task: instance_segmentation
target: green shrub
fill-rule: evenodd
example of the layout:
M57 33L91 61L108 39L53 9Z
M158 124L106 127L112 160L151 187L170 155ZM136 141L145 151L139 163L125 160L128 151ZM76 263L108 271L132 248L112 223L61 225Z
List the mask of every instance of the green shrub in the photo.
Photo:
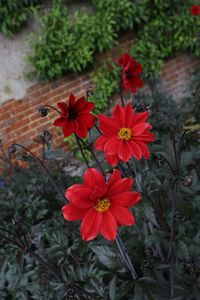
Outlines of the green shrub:
M1 32L6 35L12 37L14 33L17 33L26 23L28 19L28 16L35 6L41 3L41 0L11 0L13 1L2 0L0 4L0 32Z

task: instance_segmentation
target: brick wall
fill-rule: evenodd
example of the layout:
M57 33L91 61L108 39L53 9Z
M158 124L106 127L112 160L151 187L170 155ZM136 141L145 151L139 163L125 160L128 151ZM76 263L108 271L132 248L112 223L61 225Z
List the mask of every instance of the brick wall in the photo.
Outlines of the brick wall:
M45 83L39 83L28 89L25 97L19 100L11 99L0 106L0 139L3 139L5 149L13 143L20 143L27 147L37 154L41 146L34 142L34 139L41 134L44 129L49 129L53 135L53 139L55 147L62 147L67 145L63 141L62 133L56 128L52 126L52 122L57 116L55 111L51 111L47 117L41 118L37 111L39 106L43 104L47 104L55 106L57 101L64 101L72 92L78 97L86 94L87 89L93 85L91 75L91 73L85 73L81 75L68 75L62 79ZM180 100L190 80L191 74L194 70L198 62L193 58L186 54L181 54L168 60L162 69L161 74L163 89L169 94L174 95L177 100ZM133 41L131 36L127 36L120 40L120 43L127 52L133 42ZM107 56L117 57L119 53L118 46ZM102 61L105 57L105 55L100 55L98 60Z

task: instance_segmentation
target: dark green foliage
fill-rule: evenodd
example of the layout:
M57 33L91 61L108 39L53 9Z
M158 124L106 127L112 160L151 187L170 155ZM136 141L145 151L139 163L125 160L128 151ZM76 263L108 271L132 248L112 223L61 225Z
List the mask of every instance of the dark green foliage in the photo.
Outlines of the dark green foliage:
M0 5L0 32L1 32L6 35L11 37L14 33L18 32L27 21L30 13L36 5L40 4L42 0L11 0L13 1L7 0L1 0Z
M94 109L95 114L98 114L104 112L107 108L109 103L109 99L111 99L112 94L118 91L119 90L120 72L119 68L113 63L109 61L105 63L100 67L93 73L93 81L95 84L95 89L92 96L88 98L88 100L94 102L95 106L95 111Z

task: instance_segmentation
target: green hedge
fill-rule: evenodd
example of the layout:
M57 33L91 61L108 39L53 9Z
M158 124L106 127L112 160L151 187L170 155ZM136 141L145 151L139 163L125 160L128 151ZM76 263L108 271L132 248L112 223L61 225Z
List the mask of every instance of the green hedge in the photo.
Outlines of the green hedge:
M26 23L28 19L28 17L30 13L36 5L41 3L41 0L1 0L0 3L0 32L1 32L7 36L12 37L14 33L17 33Z
M34 66L36 75L41 79L61 78L67 71L78 72L82 71L91 66L94 62L96 53L108 50L115 44L121 31L128 30L133 30L136 37L136 42L131 52L144 66L144 73L145 77L149 77L153 74L158 74L161 66L165 58L170 56L179 51L190 51L200 57L200 51L197 42L197 29L200 25L200 18L192 16L188 9L193 1L175 0L177 1L167 0L140 0L136 3L130 0L95 0L91 1L95 8L95 13L90 13L70 15L67 8L63 1L59 0L53 2L52 10L46 15L41 18L41 33L37 40L33 39L32 45L33 53L29 59L30 63Z
M41 27L41 32L31 39L31 44L33 51L28 60L35 69L35 76L41 79L54 79L62 77L67 71L74 72L80 72L95 64L95 54L104 51L109 50L117 41L119 35L123 30L133 31L136 40L130 53L144 65L144 77L150 77L158 73L165 59L180 51L189 51L199 57L200 51L197 41L197 31L200 26L200 18L193 16L189 11L190 5L194 4L193 1L179 0L139 0L135 3L131 0L91 0L91 3L94 7L95 13L85 13L77 12L73 15L70 15L65 0L54 0L50 11L45 15L40 17ZM44 2L41 0L20 0L7 1L3 0L1 3L0 26L0 31L8 35L18 31L26 21L31 10L35 5Z

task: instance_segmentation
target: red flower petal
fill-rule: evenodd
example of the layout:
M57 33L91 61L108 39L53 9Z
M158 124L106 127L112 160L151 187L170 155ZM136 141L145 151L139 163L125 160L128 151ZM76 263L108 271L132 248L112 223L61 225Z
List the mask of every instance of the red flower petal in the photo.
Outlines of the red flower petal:
M109 140L109 137L106 137L102 135L102 136L99 137L96 141L94 145L94 148L97 150L103 150L104 148L105 143Z
M81 138L85 138L87 136L88 130L81 122L77 121L76 123L77 125L77 129L73 131Z
M106 161L109 162L107 163L113 166L116 166L118 164L119 160L119 158L117 154L113 155L107 155L106 153L105 159L106 157Z
M98 118L99 122L99 126L100 130L104 133L103 134L107 136L112 137L117 133L119 129L118 125L114 122L114 120L104 115L99 115Z
M138 141L137 142L138 145L142 151L142 153L145 159L149 159L150 157L150 153L148 148L146 144L142 142Z
M95 186L97 186L102 189L106 188L105 187L105 180L103 176L97 169L93 168L88 168L84 175L84 185L85 185L93 189L94 189Z
M137 63L136 61L131 61L129 68L130 73L134 76L138 76L142 71L142 65Z
M72 94L71 93L68 101L68 105L69 107L73 106L73 105L75 101L76 100L74 95Z
M129 63L131 59L132 59L130 55L126 53L124 53L119 59L118 61L120 65L122 65L124 67Z
M119 193L115 195L110 197L112 202L112 204L117 204L129 208L136 204L141 198L141 194L137 192L128 191L126 192Z
M127 142L122 140L119 145L118 154L119 157L122 161L127 162L128 162L128 161L133 155L132 153L133 151L129 143L129 141Z
M63 215L66 220L71 221L79 220L83 218L87 212L88 211L84 209L84 210L77 207L72 204L69 204L65 205L62 209Z
M135 220L132 213L126 208L117 204L112 204L110 210L115 218L118 224L119 223L121 225L131 226L132 225L135 223Z
M149 116L149 112L141 112L143 113L138 113L134 115L133 124L141 123L145 123L147 120Z
M130 190L132 186L134 181L133 178L123 178L119 180L118 180L114 183L113 184L108 190L107 193L108 198L109 196L112 197L116 195L121 193L130 191Z
M92 111L94 108L95 107L93 102L87 102L84 97L83 97L79 99L74 103L73 107L80 113L86 113Z
M74 127L73 122L72 122L67 119L66 120L65 126L63 126L63 131L64 137L68 137L69 136L73 133L73 129Z
M66 190L65 194L66 198L70 201L75 205L80 208L85 209L90 207L93 205L92 201L90 197L92 193L92 191L90 188L86 187L85 188L83 184L75 184Z
M80 124L84 124L85 126L85 127L89 128L93 127L93 126L95 123L95 118L92 114L88 113L81 113L78 118L77 122Z
M152 127L150 124L146 123L139 123L141 124L134 125L133 128L132 127L134 137L137 136L142 135L140 134L144 133L145 130L153 128Z
M83 110L81 109L85 108L86 103L87 104L86 98L85 100L85 97L82 97L80 98L75 101L74 100L73 107L76 111Z
M139 146L135 141L131 140L129 143L132 149L132 155L138 160L140 160L142 157L142 151Z
M107 240L114 240L116 239L117 231L117 224L115 219L111 212L109 210L102 214L103 216L103 220L100 232Z
M134 141L144 141L145 143L152 142L155 140L155 134L151 133L152 132L145 131L144 133L139 136L136 136L134 137Z
M129 103L125 106L124 110L125 114L126 126L124 126L129 128L133 125L134 117L135 119L134 109L132 107L131 103Z
M104 150L105 151L107 155L116 155L118 151L119 145L120 147L121 140L116 137L112 137L114 138L111 138L105 143Z
M137 87L134 85L130 83L130 82L129 80L128 88L127 88L129 91L129 88L134 95L137 91Z
M129 83L130 81L131 88L132 86L135 87L141 87L139 88L143 87L144 84L142 80L138 77L133 77L135 78L130 78Z
M93 239L99 234L102 223L103 218L102 213L97 212L94 208L91 208L85 216L82 221L81 228L81 233L83 240L84 240L88 241Z
M114 183L120 179L121 179L121 174L119 170L118 169L114 169L113 173L107 183L107 188L110 189Z
M58 102L57 105L62 111L67 112L67 110L68 108L66 103L62 102Z
M192 5L190 8L190 12L195 16L199 15L200 13L200 6L196 4Z
M58 118L54 121L53 125L56 126L61 126L61 127L65 125L67 121L67 118L64 118L60 117L62 118Z
M125 117L124 108L118 104L117 104L114 109L113 112L113 118L116 123L119 127L124 127L125 121Z

